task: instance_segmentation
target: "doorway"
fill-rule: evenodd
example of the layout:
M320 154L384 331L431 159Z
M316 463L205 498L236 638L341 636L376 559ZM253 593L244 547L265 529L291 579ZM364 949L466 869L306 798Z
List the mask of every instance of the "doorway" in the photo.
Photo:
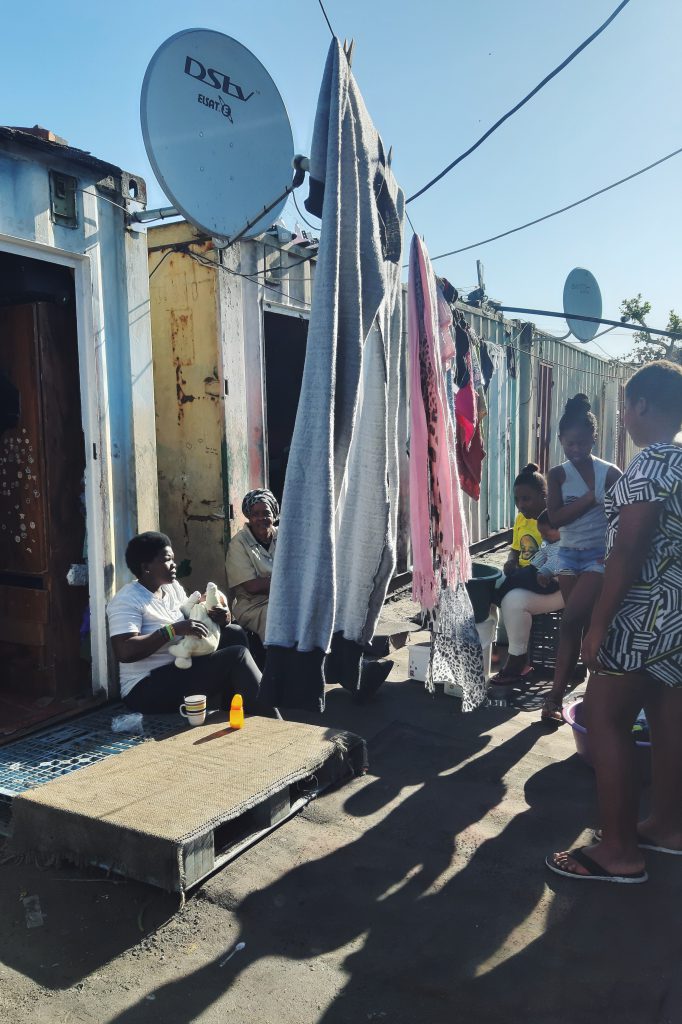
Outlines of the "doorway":
M79 365L73 272L65 267L0 251L0 386L3 398L0 425L0 661L4 667L0 684L0 740L13 737L48 720L83 708L83 700L91 695L92 676L89 649L89 606L86 563L86 524L83 494L85 453L81 413Z
M307 343L308 321L302 317L266 312L264 318L265 382L266 400L268 486L281 504L286 469L300 395Z

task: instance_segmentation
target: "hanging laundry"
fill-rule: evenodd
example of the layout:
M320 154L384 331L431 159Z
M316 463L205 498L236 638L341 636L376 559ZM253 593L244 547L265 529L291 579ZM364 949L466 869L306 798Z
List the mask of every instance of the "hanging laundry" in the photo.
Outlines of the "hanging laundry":
M477 409L477 397L474 389L473 380L472 358L469 350L465 357L465 364L467 368L466 383L459 387L455 397L455 411L457 427L457 438L466 449L471 443L475 433L478 420Z
M470 346L470 350L472 362L472 377L474 389L476 391L483 388L483 378L480 361L480 342L474 331L469 326L469 333L471 341Z
M468 384L471 378L471 369L470 362L467 358L470 354L470 337L466 327L466 322L460 311L456 310L455 313L454 323L456 354L456 364L455 383L459 389Z
M408 286L408 322L410 418L410 510L413 556L413 595L427 612L432 636L427 688L433 689L434 682L456 681L463 689L463 711L473 710L485 701L486 691L482 652L469 596L465 584L471 573L467 528L459 484L455 434L453 380L458 367L439 357L447 339L442 339L447 318L435 286L432 268L424 244L414 235L411 246ZM470 416L475 417L470 339L463 325L463 318L457 310L454 323L465 336L459 338L459 352L465 364L466 386L456 393L466 392L470 399Z
M404 196L395 181L377 133L338 40L331 41L318 103L310 159L310 194L305 207L322 218L322 227L301 392L287 469L266 629L267 658L262 684L263 695L275 706L324 710L324 679L358 689L363 646L372 638L395 562L398 495L398 405L401 346L400 274Z
M492 365L492 373L498 372L506 366L506 351L504 347L490 341L485 342L488 356Z
M437 299L433 271L423 242L415 234L411 243L408 284L408 323L410 422L410 510L413 562L413 596L425 609L436 605L443 581L449 587L469 578L471 570L468 540L455 459L454 426L448 408L444 374L440 354Z
M458 439L457 452L457 461L459 473L459 478L462 489L468 496L477 501L480 499L480 487L482 476L482 465L486 455L483 445L481 434L480 425L477 425L470 445L466 448Z
M431 629L432 635L430 661L426 677L426 688L434 693L436 682L458 684L462 690L462 712L473 711L484 703L487 697L481 642L477 631L471 602L465 584L461 583L454 588L445 588L442 592L438 606L432 617Z
M508 374L510 378L515 379L517 375L517 365L516 352L510 339L509 343L506 347L506 354Z
M446 278L442 277L443 278L438 278L438 282L441 288L446 301L453 306L459 298L459 292Z
M489 351L488 344L485 340L481 340L480 349L481 368L484 381L484 388L487 392L495 367Z
M437 282L436 287L438 318L440 341L440 355L443 368L447 370L455 357L456 352L452 328L453 322L453 316L450 306L445 297L441 286Z

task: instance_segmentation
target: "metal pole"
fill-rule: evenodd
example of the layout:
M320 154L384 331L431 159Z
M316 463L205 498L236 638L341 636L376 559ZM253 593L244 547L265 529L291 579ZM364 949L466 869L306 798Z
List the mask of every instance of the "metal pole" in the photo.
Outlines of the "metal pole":
M509 312L576 320L602 324L617 327L621 327L650 334L660 335L672 338L682 338L682 333L651 328L637 323L630 323L626 321L617 321L597 318L578 314L499 305L495 303L493 308L501 312Z
M130 215L130 221L137 223L146 223L150 221L163 220L171 217L180 216L179 211L174 207L165 207L161 208L149 209L135 212Z

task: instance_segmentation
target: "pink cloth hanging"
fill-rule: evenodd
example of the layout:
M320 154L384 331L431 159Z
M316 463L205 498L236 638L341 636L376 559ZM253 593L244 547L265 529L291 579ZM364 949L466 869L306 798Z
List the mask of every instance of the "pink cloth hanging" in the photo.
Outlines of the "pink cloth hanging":
M471 563L456 461L454 427L448 405L441 356L441 345L434 274L424 243L415 235L411 242L408 285L408 331L410 410L410 510L413 565L413 597L424 609L432 609L437 602L443 585L453 587L471 577Z

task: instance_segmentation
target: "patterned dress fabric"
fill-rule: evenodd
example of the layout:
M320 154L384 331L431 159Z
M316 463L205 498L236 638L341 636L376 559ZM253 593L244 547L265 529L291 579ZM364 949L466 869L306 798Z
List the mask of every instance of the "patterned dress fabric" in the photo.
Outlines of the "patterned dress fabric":
M609 629L599 657L605 670L619 672L644 672L669 686L682 686L682 446L669 443L657 443L646 448L636 456L624 474L605 496L605 509L608 521L607 559L616 537L621 508L640 502L656 502L662 504L658 525L638 580L627 593Z
M465 584L461 583L453 588L447 587L442 590L438 607L431 615L431 629L432 633L431 656L426 678L426 688L433 693L436 683L454 683L462 688L462 712L470 712L484 704L487 698L487 687L484 672L482 647L474 619L473 609Z

